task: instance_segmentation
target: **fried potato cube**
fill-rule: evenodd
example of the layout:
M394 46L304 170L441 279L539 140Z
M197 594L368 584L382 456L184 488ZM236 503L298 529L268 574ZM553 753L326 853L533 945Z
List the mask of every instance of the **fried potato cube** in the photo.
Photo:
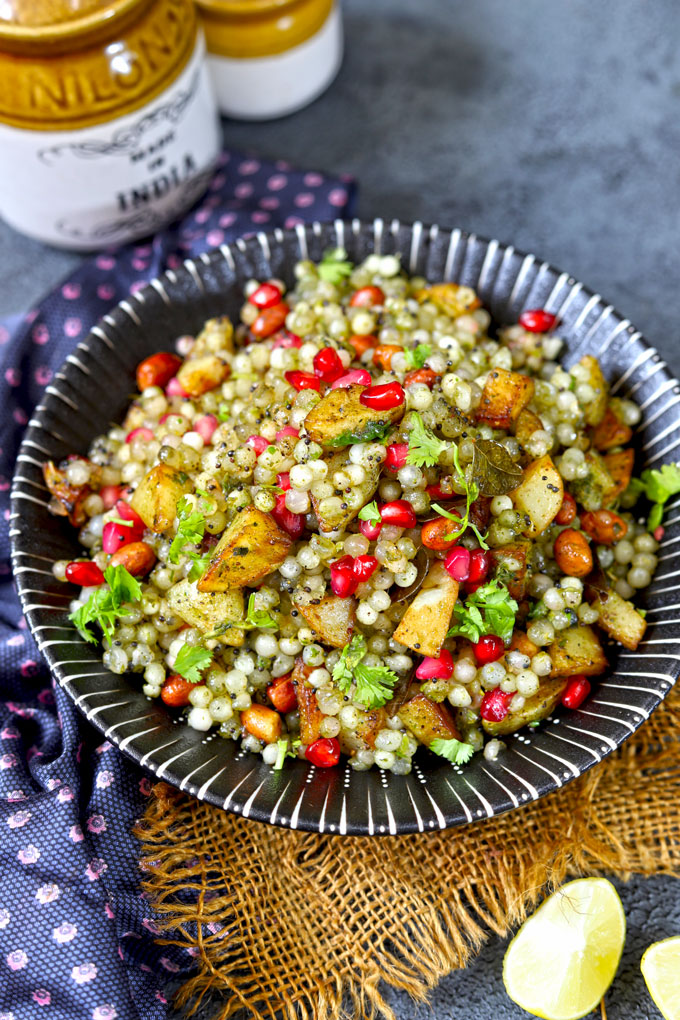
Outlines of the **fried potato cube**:
M419 692L399 709L398 715L405 727L422 743L429 747L435 739L460 739L460 735L451 713L443 704L430 701L425 695Z
M282 724L281 717L274 709L258 704L253 704L248 708L242 711L240 717L242 725L248 733L267 744L273 743L281 737Z
M314 668L305 664L302 657L298 657L295 662L291 677L296 693L300 724L300 739L303 744L308 745L318 738L320 734L319 728L324 716L318 706L315 689L308 683L307 679Z
M213 354L206 354L186 360L177 372L178 381L188 395L192 397L197 397L215 388L227 379L230 373L230 367L227 362Z
M385 429L402 418L405 410L405 404L385 410L375 410L364 406L359 400L366 386L353 385L348 387L328 391L306 416L304 423L305 429L312 440L327 448L341 447L360 442L369 442L382 437Z
M489 425L494 428L510 429L512 425L518 418L523 409L531 401L534 391L534 381L526 375L501 369L493 369L488 375L476 413L477 422Z
M632 603L622 598L619 594L609 589L606 593L600 594L593 604L599 611L598 625L627 649L636 650L645 632L647 624L645 620Z
M562 479L549 454L529 463L524 472L523 479L519 486L510 493L516 508L528 521L524 531L528 537L533 538L541 534L550 525L561 508L564 492Z
M607 471L612 480L612 484L603 491L603 505L610 508L630 483L634 466L635 455L633 449L627 449L616 453L608 453L602 458Z
M588 626L575 626L559 632L554 642L547 649L553 664L551 677L568 677L575 674L590 676L600 675L608 669L608 663L599 639L594 630Z
M605 413L601 421L592 431L590 435L593 446L600 452L605 452L617 446L624 446L632 437L632 429L619 419L611 405L606 408Z
M378 486L380 478L380 464L372 464L364 466L365 478L361 483L351 485L351 491L336 489L334 494L341 502L334 501L330 510L325 510L326 500L320 500L310 492L310 496L313 508L319 522L319 531L326 532L343 529L355 518L362 507L371 500ZM324 459L328 467L327 480L333 485L333 476L349 463L348 456L344 450Z
M594 511L602 508L605 504L605 498L613 499L610 494L616 490L616 484L609 471L606 459L601 456L596 450L589 450L585 455L585 461L588 468L588 474L583 479L577 479L570 483L572 492L577 501L588 511Z
M349 597L344 599L334 595L327 595L316 604L310 602L306 604L296 603L295 607L305 619L318 638L324 643L333 647L342 648L350 641L354 625L356 610L356 599Z
M173 612L187 623L205 633L220 632L218 639L222 644L238 648L244 644L244 630L232 625L244 620L244 598L241 588L234 588L227 592L200 592L195 582L183 579L171 587L165 596Z
M458 594L459 585L448 573L440 562L430 568L421 588L414 598L394 633L394 640L425 656L435 657L439 655L450 625L451 616Z
M130 501L130 505L142 519L147 527L157 533L163 533L171 527L176 517L176 505L180 498L192 489L191 481L185 473L161 463L151 469L138 485Z
M591 355L585 355L580 359L579 364L587 369L588 373L587 383L594 390L595 396L587 405L584 411L584 417L587 425L598 426L602 421L606 412L609 388L597 359Z
M486 733L495 737L510 734L530 724L541 720L549 716L558 705L568 682L566 678L554 678L542 682L538 691L532 696L526 699L524 706L517 711L507 715L503 720L499 721L482 720L482 727Z
M270 515L250 506L239 512L224 532L214 551L207 568L198 582L198 590L204 592L225 591L235 587L255 586L267 575L283 563L293 543L291 537L281 529Z

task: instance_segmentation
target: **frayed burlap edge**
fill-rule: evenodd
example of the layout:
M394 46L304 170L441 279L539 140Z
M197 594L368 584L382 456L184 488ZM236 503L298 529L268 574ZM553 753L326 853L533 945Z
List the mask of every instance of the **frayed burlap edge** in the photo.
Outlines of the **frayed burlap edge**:
M288 1020L395 1019L383 993L389 985L421 1002L446 974L465 965L492 931L501 936L526 917L543 895L572 875L606 873L626 878L633 873L680 875L680 691L673 692L645 726L608 760L554 794L501 817L451 831L377 839L298 833L248 822L190 798L163 783L157 784L136 834L142 842L143 887L161 920L162 942L197 950L197 973L181 987L175 1002L190 1015L209 999L216 1019L226 1020L244 1007L256 1019L284 1017Z

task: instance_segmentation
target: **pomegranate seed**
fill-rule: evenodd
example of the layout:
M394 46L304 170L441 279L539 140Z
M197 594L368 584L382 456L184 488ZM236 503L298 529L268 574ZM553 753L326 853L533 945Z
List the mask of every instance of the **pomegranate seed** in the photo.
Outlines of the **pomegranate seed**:
M416 670L416 678L425 680L436 679L448 679L453 675L454 669L453 659L451 654L448 650L443 649L438 658L428 657L424 658Z
M459 545L450 549L444 561L444 567L453 579L459 582L465 581L469 578L471 555L469 549Z
M285 503L285 492L276 496L276 504L271 514L277 524L293 538L296 539L301 536L305 528L305 516L302 514L296 514L286 508Z
M252 447L258 457L266 450L270 443L265 437L258 435L250 435L246 441L246 444Z
M350 300L350 306L357 307L368 308L384 304L385 298L384 292L378 286L367 286L361 288L354 292Z
M570 709L575 709L579 707L590 693L591 689L591 685L585 675L580 674L571 676L562 695L561 701L564 706Z
M264 339L271 336L283 327L287 315L289 311L289 306L283 302L280 302L263 310L250 327L252 335L258 339Z
M446 492L442 490L440 483L439 483L426 486L426 491L432 501L451 500L454 495L450 492Z
M368 371L364 369L354 369L341 376L332 383L331 389L343 388L347 388L352 385L371 386L372 378Z
M485 720L493 722L500 722L507 716L509 708L509 702L513 696L512 694L506 694L496 687L496 689L486 692L482 699L480 707L480 715Z
M399 382L393 382L371 386L360 395L360 403L370 409L380 411L393 409L403 404L405 399L404 389Z
M400 499L382 505L379 509L381 519L383 524L409 529L415 527L417 522L416 514L408 500Z
M473 651L478 665L481 666L498 660L504 653L504 643L500 637L492 634L482 636L479 641L473 644Z
M653 535L654 539L659 542L662 540L665 534L665 529L661 524L654 530Z
M111 509L121 497L121 486L113 485L102 487L99 492L99 495L103 502L105 511Z
M326 738L320 737L313 741L307 748L305 752L305 756L313 765L324 768L336 766L340 759L340 745L337 738Z
M330 564L331 584L331 588L335 595L341 598L346 598L354 594L359 583L359 579L353 571L353 557L346 555Z
M369 541L373 541L377 539L382 528L382 522L374 523L364 520L359 520L359 530Z
M102 537L102 546L105 553L114 554L118 549L135 540L132 534L133 528L124 526L114 522L108 522L103 526Z
M188 395L176 377L172 377L169 381L165 389L166 396L172 397L176 395L185 399Z
M103 574L97 564L91 561L74 561L67 564L65 574L66 580L74 584L84 587L96 586L105 583L105 579Z
M201 436L205 444L210 444L214 433L220 424L218 420L213 414L207 414L199 417L193 423L193 427L194 431L198 432Z
M406 465L406 460L409 448L408 444L392 444L387 447L386 453L385 466L390 470L397 471Z
M377 558L371 555L359 555L354 560L352 567L353 572L360 582L365 582L370 578L378 566L378 562Z
M299 391L310 389L320 391L320 378L314 374L297 370L284 372L284 376L287 382Z
M122 520L132 522L133 530L141 536L146 528L145 523L136 511L122 498L115 503L115 510L117 514Z
M283 331L274 340L272 349L283 348L300 348L302 345L302 339L298 336L287 331Z
M249 302L260 309L265 309L278 304L281 300L281 292L279 288L271 283L262 283L249 297Z
M465 589L466 593L471 594L478 590L482 586L484 582L482 581L471 582L468 580L465 584Z
M537 333L544 333L550 331L557 324L557 316L543 309L531 309L524 311L520 316L519 323L526 331Z
M277 474L276 485L280 488L285 492L290 490L291 486L289 472L284 472Z
M314 356L313 363L314 372L318 377L327 382L332 382L336 380L344 374L344 366L336 350L331 347L325 347Z
M479 585L486 579L490 565L490 558L488 553L481 549L475 549L470 554L470 566L467 581L468 589L471 584Z
M126 437L125 442L129 444L136 439L141 439L147 442L152 440L154 438L154 434L151 429L144 427L138 427L129 432Z
M299 438L299 430L291 426L286 426L280 430L276 433L275 437L277 441L287 437L292 437Z

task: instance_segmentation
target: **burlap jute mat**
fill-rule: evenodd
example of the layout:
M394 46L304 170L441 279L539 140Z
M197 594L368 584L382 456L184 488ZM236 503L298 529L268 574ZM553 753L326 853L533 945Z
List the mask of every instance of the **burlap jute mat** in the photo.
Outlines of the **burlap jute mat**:
M224 1020L245 1007L253 1017L329 1020L345 1015L353 1018L394 1017L381 992L390 985L421 1001L442 977L466 964L491 931L502 935L525 917L545 891L572 875L606 873L626 878L632 873L680 875L680 690L676 690L621 750L581 778L548 797L503 816L460 829L378 839L296 833L247 821L196 801L159 782L137 831L143 845L144 889L164 918L162 942L197 947L198 972L180 990L176 1004L191 1013L209 996L216 1018Z

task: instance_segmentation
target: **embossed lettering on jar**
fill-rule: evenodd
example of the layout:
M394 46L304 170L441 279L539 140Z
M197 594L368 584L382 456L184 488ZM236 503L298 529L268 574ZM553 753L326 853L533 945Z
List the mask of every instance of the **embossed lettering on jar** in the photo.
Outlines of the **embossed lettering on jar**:
M0 214L16 229L51 244L76 250L90 250L121 243L154 232L191 205L202 195L219 152L219 125L204 59L205 48L192 0L61 0L39 5L29 0L9 0L0 13L0 144L5 158L0 163Z

